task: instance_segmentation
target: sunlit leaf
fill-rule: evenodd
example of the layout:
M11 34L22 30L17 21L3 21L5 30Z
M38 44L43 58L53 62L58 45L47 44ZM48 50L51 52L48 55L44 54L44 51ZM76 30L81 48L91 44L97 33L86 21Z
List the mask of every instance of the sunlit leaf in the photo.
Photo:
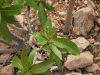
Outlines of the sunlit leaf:
M15 56L12 61L12 65L15 67L17 67L21 69L24 69L20 60L17 56Z
M25 69L29 69L30 66L28 62L27 53L26 49L23 49L22 53L21 54L21 60L22 64Z
M57 38L55 39L54 40L54 45L55 45L60 48L65 48L67 51L68 52L74 55L79 55L80 53L80 51L76 45L76 44L71 41L67 39L61 38Z
M31 73L38 74L36 73L41 73L47 71L54 63L54 61L48 60L46 61L45 61L41 63L33 65L30 69L31 69Z

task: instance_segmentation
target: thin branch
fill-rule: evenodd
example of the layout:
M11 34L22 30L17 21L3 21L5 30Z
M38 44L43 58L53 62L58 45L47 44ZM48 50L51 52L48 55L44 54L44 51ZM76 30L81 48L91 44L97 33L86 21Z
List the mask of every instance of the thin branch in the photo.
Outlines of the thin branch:
M20 44L16 46L15 45L13 49L0 49L0 53L13 53L18 51L21 50L26 47L22 42L21 44Z
M32 25L35 21L39 20L39 17L35 18L33 21L32 20L30 24Z
M7 45L12 48L13 48L13 45L10 44L5 41L4 41L0 39L0 43L1 42Z
M31 33L32 33L31 25L29 19L30 7L31 6L27 6L27 12L26 16L27 24L28 25L27 28L30 34Z
M17 42L20 43L24 42L26 40L18 36L11 32L10 31L11 39L12 39Z
M8 26L15 30L17 30L24 33L27 33L28 31L22 28L19 28L13 25L9 24L8 25Z

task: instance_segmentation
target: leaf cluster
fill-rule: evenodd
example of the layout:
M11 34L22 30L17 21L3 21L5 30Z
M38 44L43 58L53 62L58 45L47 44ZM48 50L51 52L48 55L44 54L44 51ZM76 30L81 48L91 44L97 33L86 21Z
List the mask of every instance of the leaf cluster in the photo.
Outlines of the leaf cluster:
M55 60L57 65L61 70L62 68L62 64L61 59L62 61L62 55L68 53L70 53L74 55L79 55L80 53L80 52L77 46L71 41L67 39L61 38L57 38L57 35L56 28L52 26L52 24L51 19L47 17L46 10L53 12L55 12L54 8L50 5L45 2L45 0L25 0L27 2L25 3L24 4L24 0L18 0L14 0L14 5L11 5L11 4L13 0L0 0L0 34L3 38L6 41L11 44L11 39L9 31L7 27L7 24L5 23L15 24L15 22L18 22L14 19L14 15L16 15L20 14L23 9L27 6L29 6L33 8L38 11L39 18L40 20L41 31L40 33L38 32L29 34L31 35L38 40L37 43L38 44L39 44L43 47L41 48L49 52L50 52L50 59L39 64L34 64L33 66L33 61L36 53L36 49L31 52L29 56L30 57L27 57L27 53L25 49L22 51L21 58L21 62L20 60L16 55L13 59L13 60L12 64L16 67L20 69L17 73L17 75L30 75L34 74L39 75L53 75L47 71L54 63ZM6 6L3 5L7 4L6 5ZM41 73L43 74L40 74Z

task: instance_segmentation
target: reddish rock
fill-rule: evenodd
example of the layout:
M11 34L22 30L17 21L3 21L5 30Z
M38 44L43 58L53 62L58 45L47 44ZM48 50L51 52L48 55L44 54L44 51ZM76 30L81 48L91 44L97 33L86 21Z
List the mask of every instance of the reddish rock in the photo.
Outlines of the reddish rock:
M1 75L14 75L14 67L11 63L10 65L3 67L1 71Z
M92 64L93 64L93 55L88 51L84 52L79 54L81 55L73 56L75 55L68 55L67 60L64 64L64 65L68 70L72 70L80 68L83 68Z

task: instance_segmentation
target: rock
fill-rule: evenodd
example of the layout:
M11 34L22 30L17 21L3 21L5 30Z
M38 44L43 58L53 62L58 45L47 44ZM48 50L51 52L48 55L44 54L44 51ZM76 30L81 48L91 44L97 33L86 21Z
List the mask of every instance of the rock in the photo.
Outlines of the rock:
M3 67L1 71L1 75L14 75L14 67L11 63L10 65Z
M1 54L0 57L0 63L4 63L7 58L8 60L9 54L5 53L6 54Z
M95 42L94 45L100 45L100 42Z
M17 21L19 21L20 24L23 25L23 15L16 15L15 17Z
M95 20L97 24L98 23L100 27L100 19L96 18Z
M64 38L61 36L57 36L57 38Z
M94 1L88 1L90 2L89 7L91 4L91 6L94 10L96 7L94 3L92 2Z
M51 72L54 70L58 69L58 66L52 66L50 69Z
M81 52L87 47L90 45L89 41L88 41L83 37L79 37L76 39L75 39L70 40L76 44L80 51Z
M98 71L100 71L100 68L98 68Z
M59 15L63 17L64 16L68 14L65 12L59 12Z
M95 43L96 41L93 39L89 39L87 40L91 43Z
M68 74L64 74L67 75L94 75L90 73L87 74L75 73L72 73Z
M84 3L85 4L87 5L88 4L87 0L85 0Z
M39 61L37 60L35 64L39 64L40 63L44 61Z
M100 60L100 57L97 57L94 59L99 60Z
M97 63L100 68L100 62Z
M88 6L89 7L83 8L75 12L73 18L74 16L74 24L73 33L76 35L81 35L81 34L85 36L87 36L87 34L91 29L94 25L94 21L96 16L95 15L94 9L92 7ZM77 30L78 30L78 31L77 32Z
M81 55L76 56L72 55L68 55L67 60L64 64L64 65L68 70L72 70L80 68L83 68L92 64L93 64L93 55L88 51L84 52L79 54Z
M96 32L98 32L100 29L99 27L97 27L93 30Z
M98 11L95 11L96 17L98 17Z
M92 64L92 65L85 68L86 71L89 72L96 72L94 71L98 70L99 66L96 64Z

